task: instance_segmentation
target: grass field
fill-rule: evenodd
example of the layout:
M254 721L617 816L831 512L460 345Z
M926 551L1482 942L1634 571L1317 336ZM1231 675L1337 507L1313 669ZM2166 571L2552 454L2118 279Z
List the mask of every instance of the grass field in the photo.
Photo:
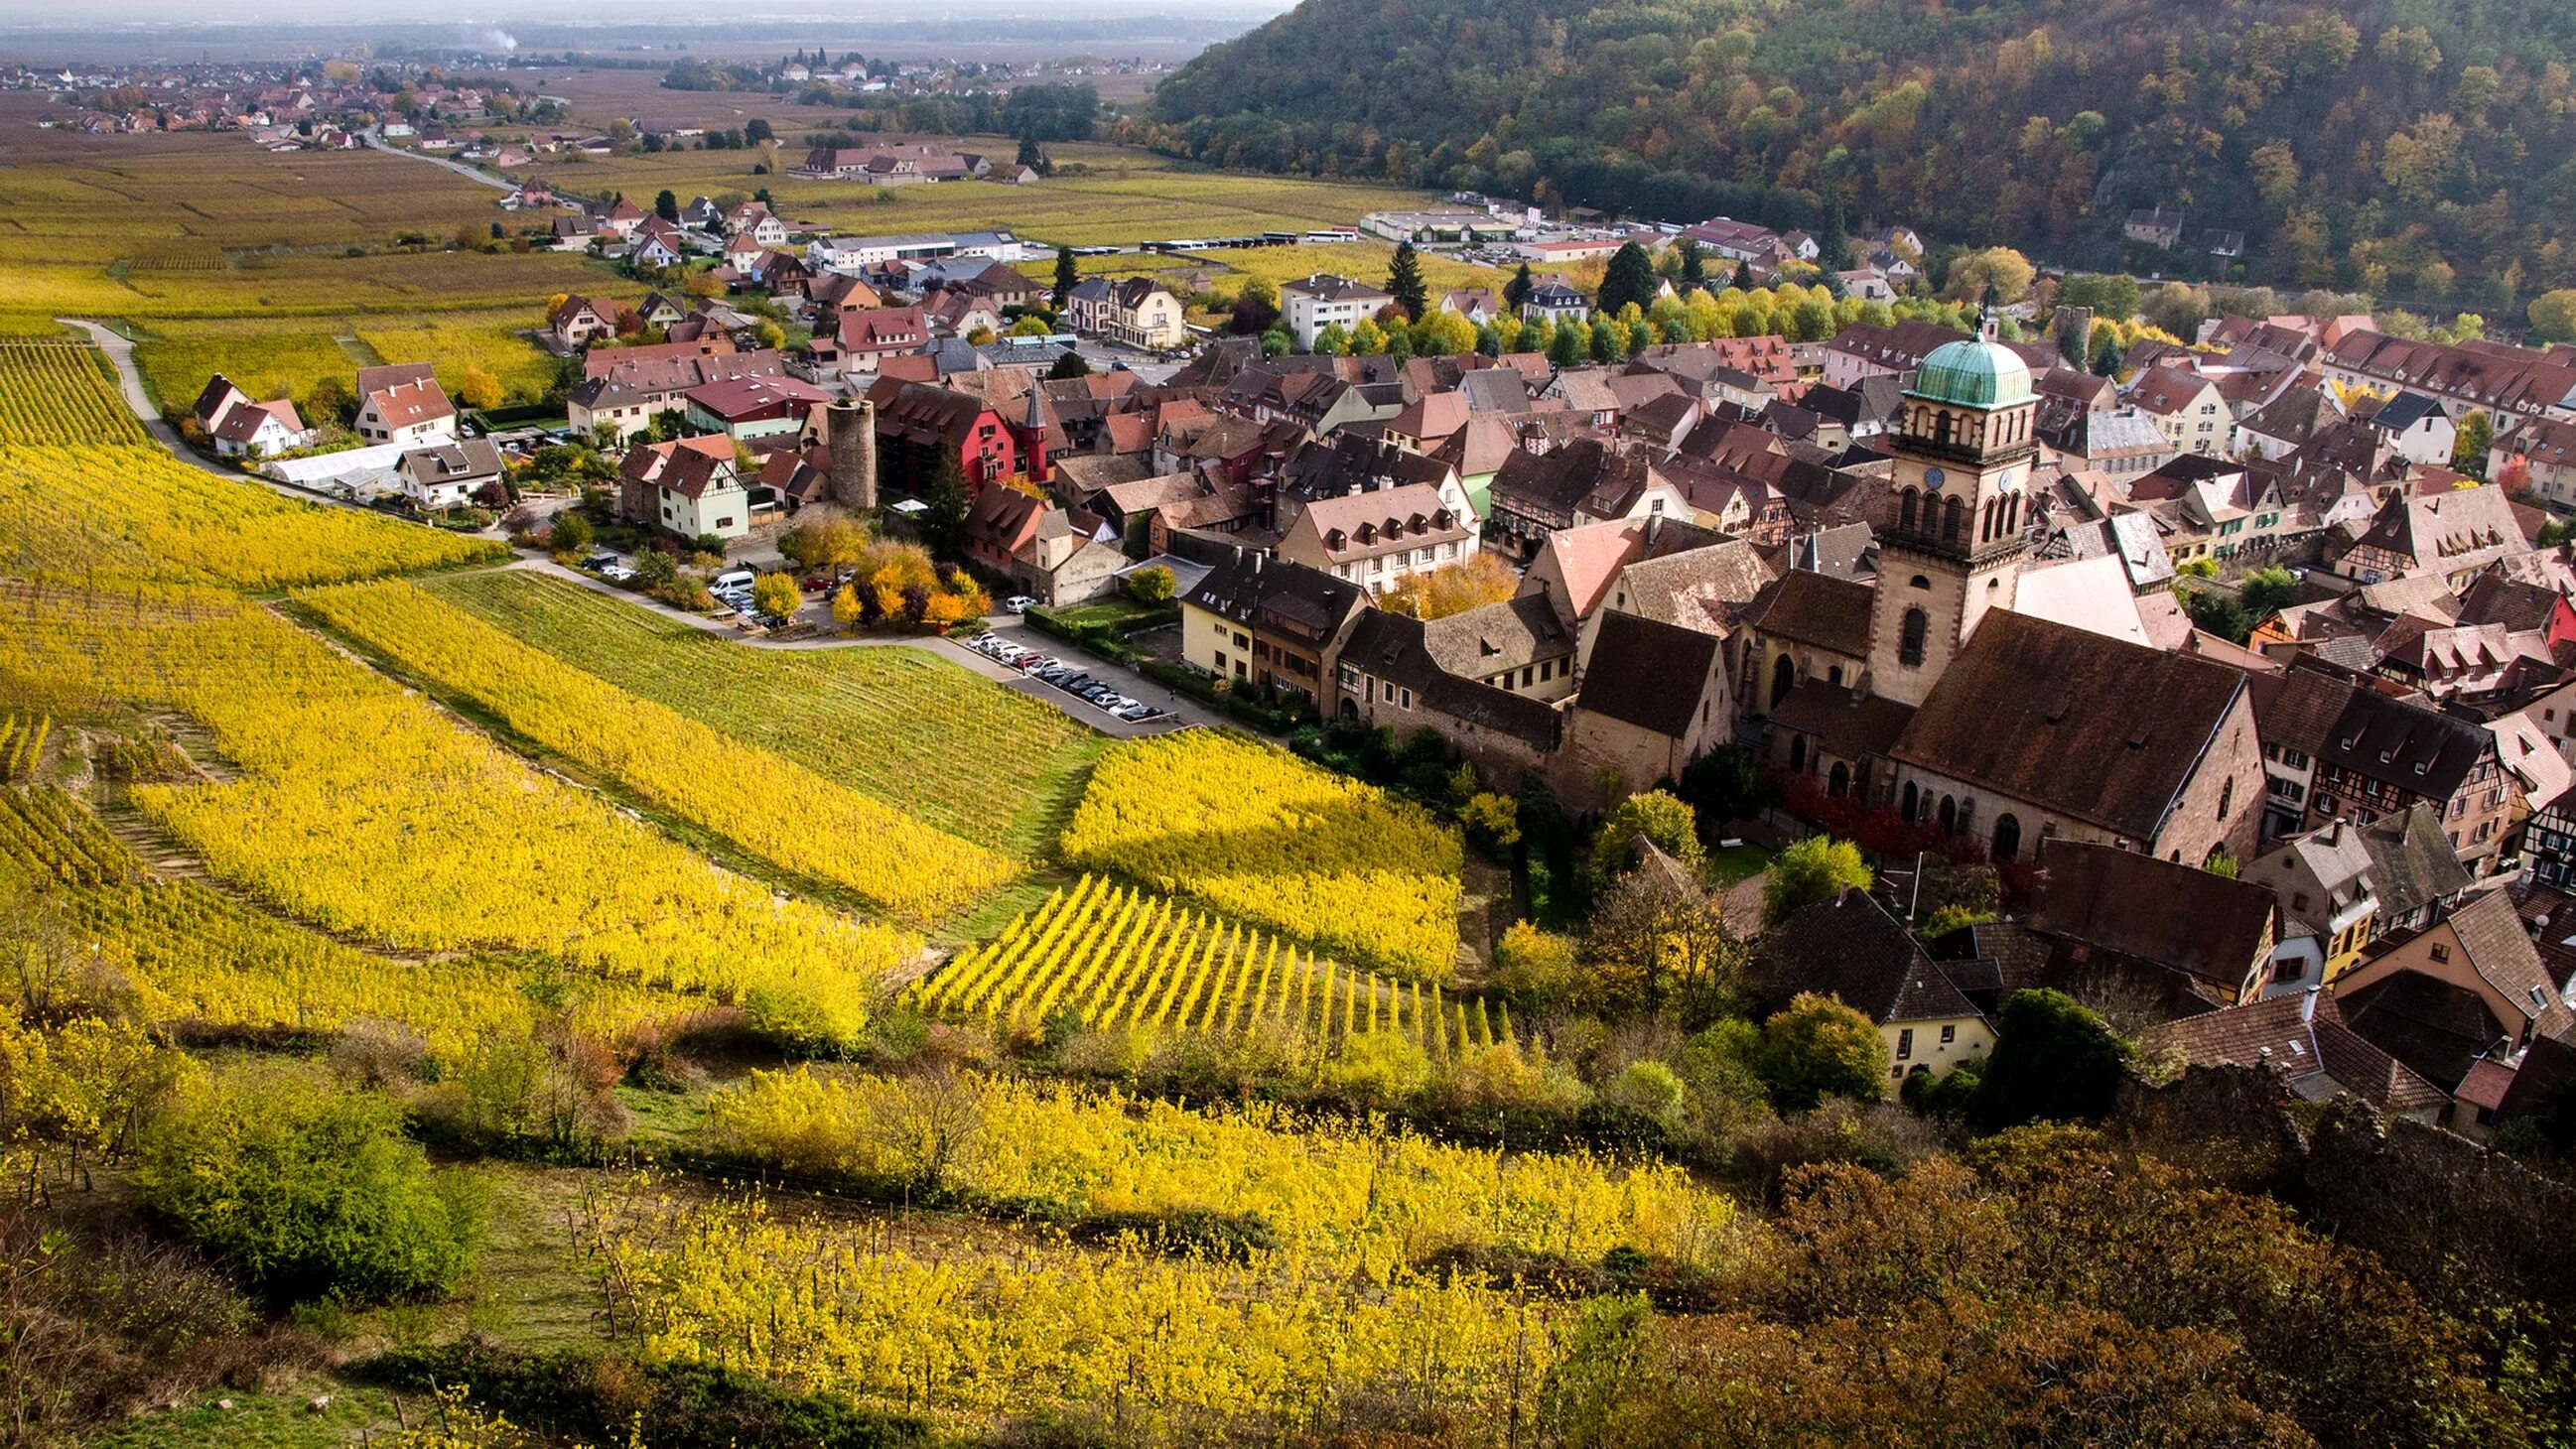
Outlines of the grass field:
M484 572L430 579L423 587L576 667L966 839L1028 859L1044 858L1103 740L1057 711L917 649L888 646L793 652L752 649L558 580L522 572Z

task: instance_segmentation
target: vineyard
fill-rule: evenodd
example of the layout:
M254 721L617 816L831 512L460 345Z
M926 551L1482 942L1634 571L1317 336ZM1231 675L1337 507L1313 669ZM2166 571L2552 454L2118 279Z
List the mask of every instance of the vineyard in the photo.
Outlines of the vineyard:
M0 719L0 783L17 783L31 780L40 766L51 725L50 718L10 716Z
M966 840L1028 859L1049 854L1083 764L1098 754L1101 738L1056 709L990 683L923 650L893 647L803 651L753 650L563 581L519 571L472 571L431 578L420 587L585 672Z
M1456 953L1462 850L1458 835L1419 807L1308 765L1278 749L1200 729L1114 745L1104 756L1063 839L1063 856L1077 866L1114 872L1164 891L1192 895L1226 912L1410 979L1443 980Z
M461 692L533 742L631 789L786 870L844 888L882 910L916 922L928 922L994 889L1015 872L1009 862L691 719L581 672L406 583L391 581L304 592L297 597L339 629L445 689Z
M61 791L0 791L0 881L47 887L81 937L136 993L145 1016L164 1025L264 1032L329 1033L364 1020L399 1021L420 1033L434 1061L453 1065L476 1039L491 1033L525 1036L535 988L554 981L548 973L526 965L466 957L423 963L366 953L240 906L196 881L156 879L86 809ZM689 997L595 978L571 984L566 1003L572 1022L586 1032L613 1040L637 1023L674 1016L700 1004Z
M258 607L221 592L147 587L87 591L14 585L0 593L0 705L65 715L170 708L200 721L238 778L222 783L138 785L133 799L213 870L291 916L397 951L536 952L587 974L743 1002L777 1034L817 1044L848 1041L863 1023L874 980L917 951L918 938L788 899L719 869L593 796L562 785Z
M0 447L71 442L102 444L138 444L147 441L141 426L101 370L105 361L93 348L66 340L7 338L0 343Z
M1001 1415L1079 1409L1108 1421L1107 1443L1215 1443L1215 1419L1287 1429L1312 1425L1353 1397L1398 1404L1449 1426L1442 1443L1502 1445L1538 1411L1541 1381L1560 1355L1579 1311L1573 1302L1494 1287L1476 1276L1394 1271L1381 1278L1337 1272L1315 1260L1268 1254L1252 1264L1156 1256L1132 1242L1093 1253L1018 1237L942 1243L935 1252L896 1242L886 1229L778 1219L758 1200L694 1207L638 1198L629 1210L592 1227L607 1289L610 1321L656 1357L723 1366L964 1427Z
M992 942L962 953L913 993L925 1013L1034 1028L1063 1013L1096 1030L1122 1027L1237 1036L1268 1023L1299 1030L1318 1042L1335 1043L1364 1032L1392 1032L1441 1058L1514 1042L1507 1008L1489 1012L1484 1002L1450 1001L1439 983L1399 982L1320 959L1275 937L1219 922L1162 898L1089 875L1007 926Z
M107 578L200 582L263 589L323 583L495 558L504 546L355 511L292 501L253 483L228 481L176 461L158 447L29 446L0 449L0 574L81 584ZM9 396L17 377L0 374L0 396Z
M942 1171L942 1187L1056 1222L1102 1217L1168 1219L1203 1213L1256 1217L1280 1253L1383 1281L1446 1250L1498 1250L1588 1263L1621 1246L1695 1269L1715 1267L1726 1249L1732 1205L1671 1164L1616 1165L1585 1153L1511 1152L1438 1143L1405 1131L1339 1118L1308 1118L1263 1104L1232 1110L1192 1110L1159 1100L996 1078L966 1080L957 1087L978 1126L972 1147ZM810 1181L898 1182L918 1171L904 1144L879 1129L903 1118L912 1082L808 1067L760 1074L715 1099L708 1123L717 1152Z

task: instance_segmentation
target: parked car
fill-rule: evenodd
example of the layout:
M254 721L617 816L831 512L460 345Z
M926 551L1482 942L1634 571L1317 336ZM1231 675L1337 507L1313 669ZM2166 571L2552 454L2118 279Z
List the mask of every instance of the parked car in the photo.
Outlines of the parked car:
M1016 595L1003 600L1002 608L1008 613L1023 614L1039 605L1039 601L1028 595Z

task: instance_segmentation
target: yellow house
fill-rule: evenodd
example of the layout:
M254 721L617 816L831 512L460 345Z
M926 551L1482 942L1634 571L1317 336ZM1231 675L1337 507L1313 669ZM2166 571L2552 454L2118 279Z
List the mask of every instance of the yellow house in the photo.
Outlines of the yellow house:
M1765 931L1756 945L1753 968L1755 984L1767 1001L1782 1005L1799 992L1831 996L1872 1019L1887 1047L1886 1068L1891 1086L1912 1075L1944 1076L1964 1062L1983 1062L1996 1041L1992 1025L1911 935L1864 891L1854 889L1810 906Z

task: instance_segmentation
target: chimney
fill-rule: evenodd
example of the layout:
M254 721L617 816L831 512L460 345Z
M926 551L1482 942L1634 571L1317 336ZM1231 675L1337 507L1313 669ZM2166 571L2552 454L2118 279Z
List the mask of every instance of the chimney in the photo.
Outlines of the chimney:
M1265 554L1256 550L1251 557L1252 570L1256 575L1262 572Z
M872 515L878 506L878 472L873 403L865 398L842 398L831 403L826 411L826 439L831 496L835 502L856 512Z
M2304 989L2302 1002L2301 1017L2303 1026L2313 1024L2315 1006L2322 987L2311 985Z

